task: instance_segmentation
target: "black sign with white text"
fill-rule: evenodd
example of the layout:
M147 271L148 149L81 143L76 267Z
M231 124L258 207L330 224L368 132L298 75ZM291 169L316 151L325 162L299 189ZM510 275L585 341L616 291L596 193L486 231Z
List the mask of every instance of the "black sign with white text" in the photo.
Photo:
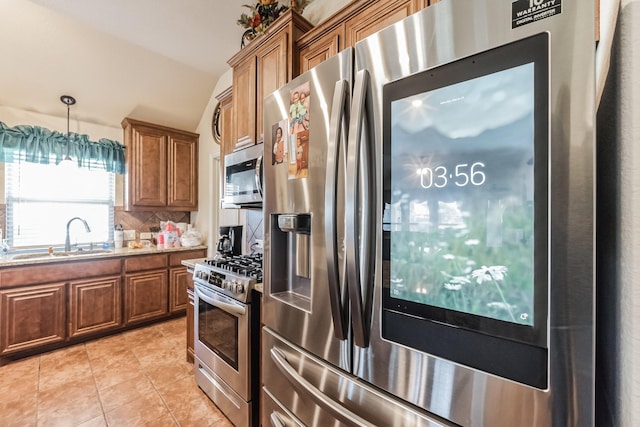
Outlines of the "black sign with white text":
M562 0L518 0L512 3L512 28L516 28L528 24L550 17L557 15L561 13L561 6Z

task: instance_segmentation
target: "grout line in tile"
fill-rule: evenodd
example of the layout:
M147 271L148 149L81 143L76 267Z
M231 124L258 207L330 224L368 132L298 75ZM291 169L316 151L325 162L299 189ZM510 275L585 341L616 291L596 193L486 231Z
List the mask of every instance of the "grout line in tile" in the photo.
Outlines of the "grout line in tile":
M103 419L106 427L108 423L105 409L97 382L95 375L94 369L94 365L95 361L89 355L87 348L85 343L85 352L87 353L87 357L89 361L90 368L93 381L95 389L98 399L100 406Z

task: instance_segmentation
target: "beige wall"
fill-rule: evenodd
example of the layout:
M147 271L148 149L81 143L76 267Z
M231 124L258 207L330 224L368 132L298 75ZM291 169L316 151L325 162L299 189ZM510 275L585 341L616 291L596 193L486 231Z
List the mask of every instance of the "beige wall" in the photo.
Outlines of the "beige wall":
M200 134L199 159L199 212L192 213L191 222L206 238L210 249L208 255L212 256L215 252L215 244L218 237L216 232L218 225L233 225L240 224L247 227L246 212L242 210L224 209L219 209L220 172L218 168L220 153L219 146L215 143L211 131L211 123L213 114L218 101L215 96L232 86L232 71L230 68L218 81L202 116L196 132ZM303 15L311 22L316 24L326 19L350 1L347 0L324 0L312 2L304 11ZM250 249L245 247L244 253Z

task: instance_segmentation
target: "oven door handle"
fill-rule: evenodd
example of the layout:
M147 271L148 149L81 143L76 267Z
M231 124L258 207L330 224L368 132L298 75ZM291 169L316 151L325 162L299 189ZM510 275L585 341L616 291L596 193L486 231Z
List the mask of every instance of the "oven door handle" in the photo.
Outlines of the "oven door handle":
M209 292L196 285L194 289L199 299L201 299L207 303L213 306L221 309L231 314L234 314L238 316L244 316L246 313L246 307L243 305L232 303L226 301L221 297L211 292Z

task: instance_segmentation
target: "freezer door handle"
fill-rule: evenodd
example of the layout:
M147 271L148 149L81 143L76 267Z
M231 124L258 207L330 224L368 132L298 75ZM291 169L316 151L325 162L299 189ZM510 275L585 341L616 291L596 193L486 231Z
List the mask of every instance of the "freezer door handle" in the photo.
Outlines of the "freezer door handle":
M346 311L343 303L342 290L346 289L344 285L344 277L341 278L338 253L340 249L338 239L338 203L340 170L346 171L345 161L346 157L345 145L343 141L343 128L348 118L348 82L344 80L338 80L335 85L330 121L330 130L328 144L327 169L325 187L325 242L328 276L328 283L330 304L334 328L335 337L340 340L345 340L347 336L347 326Z
M280 415L276 412L272 412L270 416L270 420L273 427L286 427L286 426L285 422L281 419Z
M314 401L319 406L331 413L338 420L348 425L367 426L372 426L374 425L357 415L346 409L339 404L328 397L308 381L298 374L296 370L289 364L284 353L273 346L270 351L271 358L290 383L299 391Z
M370 76L367 70L361 70L356 74L352 100L347 149L346 204L347 279L353 327L354 343L363 349L369 346L369 337L371 310L373 259L372 251L374 247L372 230L375 219L376 194L374 190L373 149L371 140L373 135L370 122L371 112Z

